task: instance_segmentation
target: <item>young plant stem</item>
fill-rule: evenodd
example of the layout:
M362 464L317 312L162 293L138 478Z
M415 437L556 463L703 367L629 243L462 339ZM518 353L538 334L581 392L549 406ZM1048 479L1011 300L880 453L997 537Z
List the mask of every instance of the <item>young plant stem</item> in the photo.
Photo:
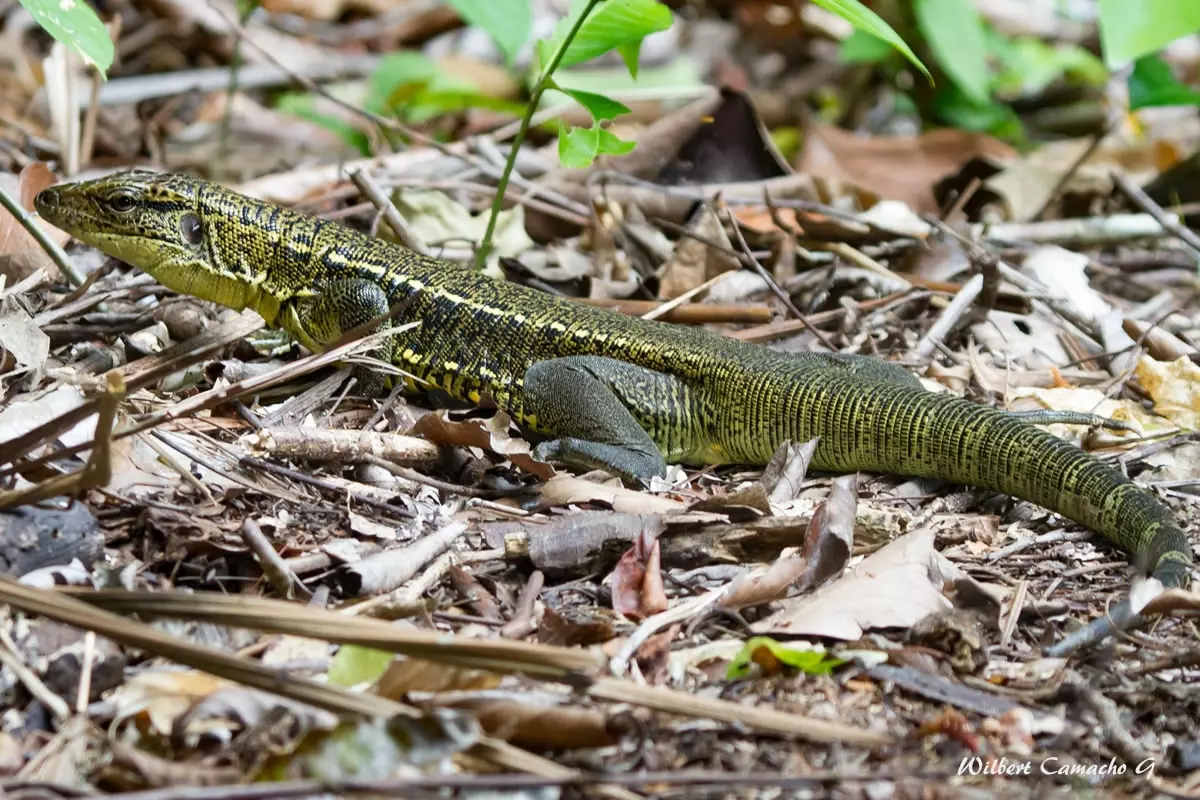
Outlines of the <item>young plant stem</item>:
M488 223L477 254L476 267L482 271L486 264L499 215L503 208L504 199L520 148L527 134L544 92L553 85L552 77L562 59L590 13L603 0L588 0L587 4L566 35L552 54L533 89L518 131L511 144L510 151L498 183L495 197L490 211Z

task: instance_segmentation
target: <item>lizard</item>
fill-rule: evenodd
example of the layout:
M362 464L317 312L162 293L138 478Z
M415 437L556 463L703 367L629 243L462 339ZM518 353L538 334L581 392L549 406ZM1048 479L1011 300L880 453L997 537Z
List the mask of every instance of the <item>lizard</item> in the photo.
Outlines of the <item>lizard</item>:
M1057 512L1130 551L1146 572L1168 587L1187 586L1193 561L1191 545L1180 523L1158 498L1100 459L1034 424L1057 413L1036 412L1031 418L926 388L900 364L868 356L821 352L785 353L706 330L622 315L485 275L463 265L431 257L333 222L248 197L201 178L137 169L45 188L33 202L40 216L69 235L147 273L169 289L238 310L250 308L315 352L352 330L386 319L399 331L380 346L378 357L402 370L403 389L474 405L487 395L537 441L536 457L575 468L602 468L632 482L665 475L668 463L700 466L730 464L764 465L782 442L817 440L812 467L827 472L867 472L934 478L1000 492ZM1127 597L1055 649L1063 654L1143 621Z

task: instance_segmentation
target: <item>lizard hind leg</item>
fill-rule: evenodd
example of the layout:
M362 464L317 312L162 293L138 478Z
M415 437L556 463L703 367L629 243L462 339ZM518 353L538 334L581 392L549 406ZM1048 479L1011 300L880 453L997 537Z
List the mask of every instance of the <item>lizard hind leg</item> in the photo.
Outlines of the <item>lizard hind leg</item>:
M659 448L631 410L631 406L652 409L665 384L675 380L670 376L613 359L595 356L570 356L536 362L527 369L524 379L523 410L525 416L536 420L535 431L554 437L538 445L534 453L539 459L585 469L604 469L630 482L644 481L666 472L666 463Z

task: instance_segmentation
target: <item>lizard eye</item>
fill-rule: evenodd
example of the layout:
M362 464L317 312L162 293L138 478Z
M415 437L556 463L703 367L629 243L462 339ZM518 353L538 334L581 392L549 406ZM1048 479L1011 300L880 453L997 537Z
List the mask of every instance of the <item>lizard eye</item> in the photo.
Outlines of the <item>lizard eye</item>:
M109 201L110 207L115 211L123 213L132 210L136 203L135 199L132 195L123 193L113 196Z
M198 245L202 242L203 236L202 226L200 221L196 215L190 213L183 215L180 219L180 229L182 234L187 242L192 245Z

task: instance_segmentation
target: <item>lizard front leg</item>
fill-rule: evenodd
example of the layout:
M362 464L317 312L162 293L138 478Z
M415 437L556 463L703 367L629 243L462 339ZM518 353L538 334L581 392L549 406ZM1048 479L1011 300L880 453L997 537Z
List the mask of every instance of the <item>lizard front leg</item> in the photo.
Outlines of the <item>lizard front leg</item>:
M601 356L570 356L535 362L525 371L522 410L535 431L555 438L538 445L534 454L542 460L561 463L578 468L607 470L633 483L665 474L666 464L661 450L646 427L665 432L678 429L683 415L678 413L685 403L687 388L674 376Z
M389 307L388 297L381 286L371 280L350 278L326 282L315 295L295 300L285 308L281 320L282 324L308 348L315 351L323 349L351 330L387 314ZM365 368L355 368L355 375L366 394L376 394L386 389L386 383L378 373ZM388 339L373 354L381 360L390 363L394 347L393 341Z

